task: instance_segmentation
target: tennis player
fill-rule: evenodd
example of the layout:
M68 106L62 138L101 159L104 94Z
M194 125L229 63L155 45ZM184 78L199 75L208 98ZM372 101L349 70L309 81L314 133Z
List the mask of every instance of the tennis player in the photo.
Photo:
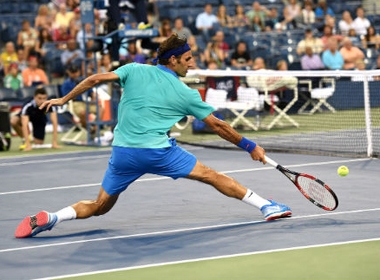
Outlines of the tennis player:
M227 123L217 118L212 114L215 109L202 101L201 97L197 90L191 89L179 80L178 76L184 77L189 69L193 66L194 62L190 48L186 41L174 34L161 43L158 52L158 66L153 66L133 63L125 65L112 72L92 75L81 82L66 96L44 102L40 108L48 110L53 106L60 106L84 92L101 83L113 81L118 81L124 89L118 109L118 123L115 128L112 152L98 196L95 200L84 200L53 213L42 211L35 215L26 217L19 225L14 233L17 238L31 237L45 230L51 230L54 226L63 221L75 219L82 219L105 214L113 207L121 193L126 190L129 185L144 174L149 173L175 178L187 178L200 181L213 186L217 190L226 196L236 198L261 210L266 220L272 220L292 215L289 207L261 197L251 190L243 186L233 179L202 164L191 154L177 145L175 139L169 138L166 133L177 122L187 115L191 115L203 121L208 125L221 137L235 144L248 152L253 160L257 160L266 163L264 149L239 134Z

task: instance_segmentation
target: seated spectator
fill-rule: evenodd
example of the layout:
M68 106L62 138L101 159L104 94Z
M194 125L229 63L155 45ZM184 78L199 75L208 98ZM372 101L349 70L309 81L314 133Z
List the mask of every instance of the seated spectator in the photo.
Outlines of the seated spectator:
M66 67L71 64L76 64L77 66L81 64L84 59L84 56L82 50L77 47L77 43L74 38L67 41L67 49L61 53L61 61L63 66Z
M216 43L220 49L224 52L225 58L229 57L228 56L228 51L230 50L230 46L226 43L224 39L225 37L224 32L220 30L218 30L217 32L216 30L215 36L212 38Z
M216 16L217 16L220 26L225 27L232 28L233 26L233 22L231 16L227 14L226 6L224 4L220 4L218 7Z
M365 13L363 8L362 7L358 7L356 10L356 14L357 16L354 21L354 28L358 36L365 35L367 34L367 30L370 26L371 24L369 20L365 17Z
M146 61L145 57L138 49L136 45L136 41L130 41L129 40L127 49L128 53L126 57L127 60L130 60L137 63L144 64Z
M211 37L213 36L215 32L214 28L217 23L218 25L218 18L212 12L213 8L211 4L207 3L204 7L204 12L200 13L196 18L195 25L199 32L203 35L205 42L209 42Z
M342 15L342 19L339 21L338 25L340 34L344 36L347 36L350 29L354 28L354 21L351 16L350 12L347 10L345 10Z
M192 35L192 33L190 29L184 26L183 19L180 17L176 17L178 18L174 19L174 27L172 30L172 32L177 33L181 38L185 38L189 39Z
M233 26L236 27L245 27L249 25L249 21L247 16L245 14L243 5L237 4L235 8L235 13L232 17Z
M357 46L361 45L361 41L359 36L357 36L355 29L352 28L348 31L347 38L351 39L352 43Z
M261 5L260 2L256 1L255 0L252 4L252 9L246 13L246 15L248 19L249 24L251 27L251 29L253 29L254 19L257 15L258 16L260 20L258 21L260 22L264 25L266 18L270 13L270 12L266 7Z
M257 90L262 92L267 91L273 91L285 87L290 89L294 89L298 84L298 80L296 77L284 76L260 76L260 74L255 75L247 76L247 84L251 87L256 88ZM259 57L254 60L254 68L258 73L262 72L271 71L275 71L266 69L264 58Z
M53 24L54 28L59 28L57 27L63 26L67 28L69 27L70 20L74 17L74 15L73 11L68 11L67 7L65 3L63 3L59 5L59 9L55 16Z
M59 43L59 47L60 49L64 49L64 46L67 41L71 39L73 39L74 38L70 35L69 30L67 27L62 25L63 26L59 26L59 28L54 30L54 41L58 42Z
M358 59L355 63L355 71L362 71L366 70L366 64L363 59ZM351 81L356 82L362 82L365 80L365 76L360 74L361 73L357 73L356 75L351 77ZM366 76L367 81L373 81L377 78L376 77L370 76Z
M319 54L323 51L324 45L321 39L316 37L314 37L313 32L311 29L306 29L305 34L305 38L298 43L296 51L299 56L303 55L305 52L307 47L311 47L314 54L315 53Z
M319 22L324 22L326 14L327 15L331 15L329 16L335 17L335 14L331 8L327 6L327 4L326 0L319 0L318 3L318 5L315 10L316 21Z
M260 32L265 31L265 29L264 22L262 22L260 17L259 15L255 15L252 20L251 25L251 30L255 32Z
M266 18L265 25L265 31L280 30L286 30L286 24L281 21L280 22L280 17L278 13L278 11L276 7L271 7L269 11L269 13Z
M364 59L365 57L364 53L359 48L352 45L352 41L348 38L346 36L343 41L343 45L340 50L340 52L344 60L343 70L354 70L356 61Z
M25 151L29 151L32 150L32 146L30 138L29 121L32 125L33 137L33 143L41 146L44 142L45 136L45 129L47 122L46 111L45 109L41 110L39 108L40 105L47 100L47 94L46 90L42 87L38 87L35 91L34 98L29 102L24 105L19 113L11 118L11 125L18 135L22 140L24 144L19 147ZM49 115L53 128L52 148L60 148L58 144L58 118L57 116L56 107L52 106L48 111Z
M375 30L374 26L371 25L367 30L367 34L365 35L361 41L362 42L362 46L366 49L368 48L377 50L380 49L380 35L378 34L376 34L376 30Z
M219 69L223 69L225 66L225 54L222 49L220 49L217 43L218 42L213 41L209 43L208 43L206 48L204 51L204 55L206 66L211 61L209 60L214 60L217 62L218 66Z
M23 87L23 81L21 73L19 71L17 63L14 63L14 62L9 65L9 73L5 76L4 81L4 87L6 88L10 88L14 90L17 90Z
M21 72L28 67L28 63L26 58L24 49L23 48L19 48L17 51L17 61L18 67Z
M301 13L302 17L302 23L305 25L311 25L315 23L316 21L316 17L315 13L313 9L313 5L311 1L305 1L304 8L303 8Z
M42 84L47 85L49 84L49 81L45 71L42 69L38 68L38 60L36 56L30 56L28 60L28 67L22 71L23 83L24 81L24 86L28 87L40 85Z
M321 39L324 47L323 46L323 50L326 50L328 47L328 42L329 38L333 38L337 40L338 42L339 43L344 37L340 35L334 34L333 35L333 30L331 26L327 25L324 25L323 32L323 36L319 39Z
M292 24L292 25L295 29L297 26L297 22L299 22L301 18L302 14L301 11L301 7L298 3L297 0L289 0L289 4L284 7L283 12L284 19L284 23L288 25L288 24Z
M231 66L239 69L248 70L252 68L253 64L253 62L251 58L248 50L247 45L244 41L239 41L236 45L236 47L234 51L231 56Z
M76 97L73 101L73 107L74 113L80 120L82 127L86 128L87 122L86 108L86 104L85 100L89 98L93 101L97 100L95 94L91 89L86 94L80 95ZM70 64L67 68L66 72L68 77L63 83L61 87L61 91L63 96L69 94L73 88L83 80L80 68L74 64ZM89 104L89 113L96 116L97 108L96 104ZM99 111L99 119L101 119L103 112L103 108L99 105L98 107ZM96 131L95 127L91 127L91 134L94 135Z
M113 69L112 61L111 59L111 55L108 53L104 54L103 54L100 60L98 69L98 73L102 73L111 72Z
M53 17L52 17L48 6L44 4L42 4L38 9L38 13L36 17L35 16L34 26L37 30L46 29L50 32L52 29Z
M43 57L44 58L48 50L46 48L46 43L52 43L53 41L52 37L47 28L41 28L39 31L39 36L36 44L35 51L42 60L43 61L44 61Z
M31 26L29 21L27 20L23 20L22 23L22 28L20 32L18 33L17 42L17 46L19 47L23 47L26 57L30 57L28 56L33 53L36 43L38 39L38 35L37 31L33 28Z
M159 43L163 42L165 40L169 37L170 37L173 32L171 22L172 21L168 18L164 18L166 19L161 20L161 25L158 30L159 32L159 37L155 37L153 40L154 42Z
M329 38L327 43L328 49L324 51L322 55L322 59L323 63L327 69L332 70L339 70L343 68L344 62L343 56L341 54L338 48L338 42L336 38L332 37L330 38Z
M311 46L307 46L305 49L305 53L301 58L301 66L302 70L320 70L324 69L324 65L319 55L319 54L313 52L313 50Z
M1 53L0 58L0 65L2 65L3 69L2 69L4 77L5 76L9 73L9 69L8 68L12 62L13 63L18 62L18 59L17 54L15 48L15 46L13 42L10 41L5 44L5 50Z
M76 40L79 45L79 47L83 52L85 49L86 43L88 42L89 38L93 37L95 35L93 31L92 25L90 23L86 23L84 26L84 33L82 28L77 34L76 39Z
M200 49L198 45L194 36L190 36L187 40L187 42L191 49L193 58L195 63L194 68L194 69L198 69L201 66L203 66L204 59L203 54L203 50Z
M325 25L330 26L332 30L333 35L334 34L338 34L338 30L335 17L332 16L328 14L325 17Z

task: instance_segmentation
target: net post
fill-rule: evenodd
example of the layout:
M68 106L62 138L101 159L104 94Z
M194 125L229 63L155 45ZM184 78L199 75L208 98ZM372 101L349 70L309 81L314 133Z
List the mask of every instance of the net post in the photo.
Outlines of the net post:
M368 157L372 157L373 153L372 132L371 117L370 96L368 81L368 73L364 74L363 85L364 97L365 117L366 130L367 142L367 155Z

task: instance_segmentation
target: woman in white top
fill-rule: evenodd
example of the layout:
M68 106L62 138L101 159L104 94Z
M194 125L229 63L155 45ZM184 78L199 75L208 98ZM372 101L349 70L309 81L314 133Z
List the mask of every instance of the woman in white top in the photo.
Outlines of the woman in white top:
M301 16L301 8L299 4L298 5L297 0L290 0L288 5L284 7L284 13L285 23L293 23L293 25L296 25L296 21L295 23L296 18Z
M349 11L345 10L342 15L342 19L340 20L338 24L341 35L346 36L347 36L350 29L355 29L354 26L354 22Z
M358 7L356 10L356 14L357 16L354 21L354 28L357 34L357 35L362 36L360 35L365 35L367 34L367 30L371 24L369 20L366 18L365 17L364 10L362 7Z

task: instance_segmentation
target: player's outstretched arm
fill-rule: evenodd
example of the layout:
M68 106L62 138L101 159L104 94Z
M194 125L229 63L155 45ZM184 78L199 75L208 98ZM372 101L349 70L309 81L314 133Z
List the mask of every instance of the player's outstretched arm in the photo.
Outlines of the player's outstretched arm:
M252 159L266 163L265 156L265 150L261 147L253 142L245 138L240 134L232 127L224 121L219 119L212 114L211 114L202 120L216 133L222 138L236 145L249 152Z
M46 101L39 107L41 110L45 108L47 113L48 110L49 112L50 107L55 106L61 106L68 102L68 101L73 99L77 97L79 95L85 92L99 84L107 82L112 81L118 80L119 78L117 75L112 72L107 72L109 73L101 73L92 75L88 77L81 82L69 93L63 97L61 98L48 100Z

